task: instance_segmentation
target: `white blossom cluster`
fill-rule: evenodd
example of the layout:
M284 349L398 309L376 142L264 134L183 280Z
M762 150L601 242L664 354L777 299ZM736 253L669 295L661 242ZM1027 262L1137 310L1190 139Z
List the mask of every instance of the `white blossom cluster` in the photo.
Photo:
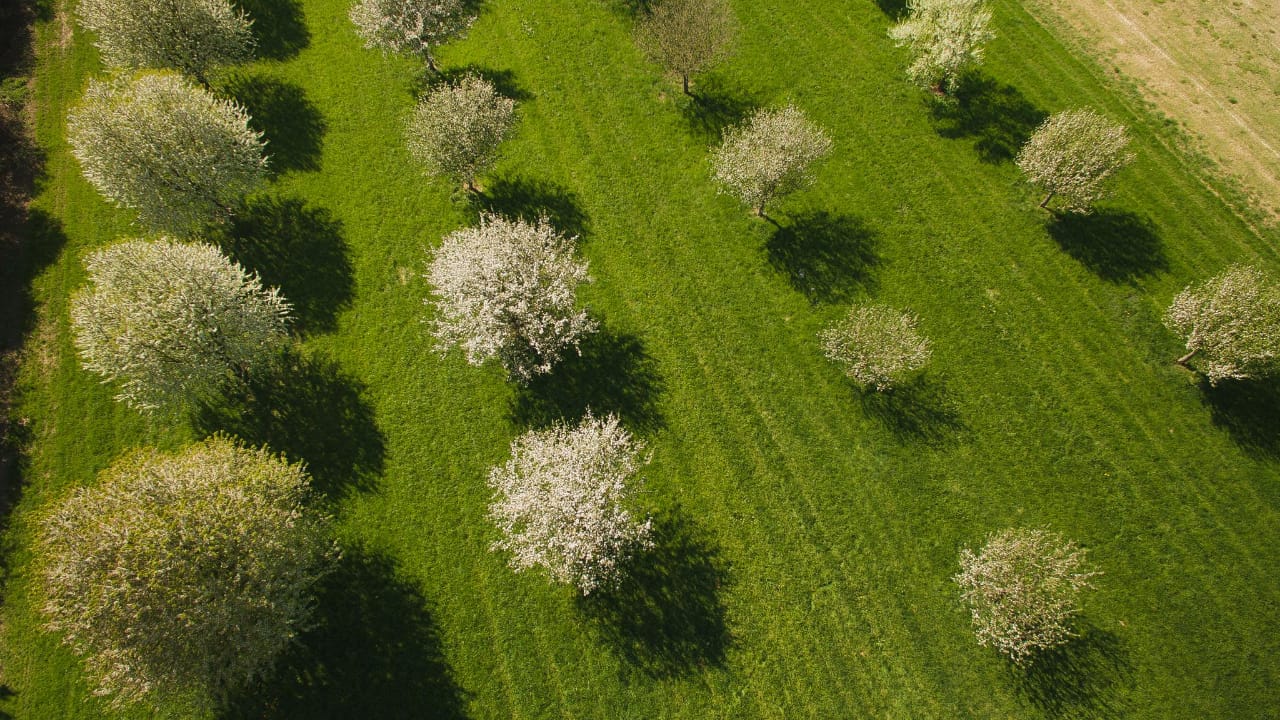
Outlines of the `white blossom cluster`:
M437 88L422 98L414 110L407 127L407 143L410 153L425 165L430 174L454 178L474 190L475 176L490 166L497 155L498 147L510 131L515 118L513 100L501 96L489 81L473 75L468 75L455 84L447 84Z
M634 551L650 546L651 521L638 521L624 506L637 490L631 479L648 459L640 457L644 446L623 428L614 414L598 419L588 413L579 426L572 428L562 423L551 428L526 432L512 443L510 461L490 470L489 485L495 492L489 514L503 534L493 549L511 553L510 565L518 572L541 565L555 581L575 585L584 595L613 586L621 575L623 563Z
M186 244L163 238L153 242L137 240L121 242L93 253L85 262L91 284L73 294L70 311L75 342L85 367L111 381L123 381L118 399L142 410L182 407L216 393L231 377L268 363L287 337L288 304L275 289L264 289L258 279L225 257L217 248L206 244Z
M462 0L360 0L351 9L349 15L366 47L380 49L386 52L410 52L421 56L435 70L433 48L449 40L463 35L476 18Z
M650 13L639 21L637 30L639 43L650 57L669 71L681 75L685 94L689 93L689 77L716 63L726 55L736 32L736 22L731 8L726 0L664 0L651 9Z
M1203 358L1197 365L1212 384L1228 378L1242 379L1260 376L1273 371L1280 356L1280 290L1256 267L1236 265L1198 286L1189 286L1177 296L1165 314L1165 325L1185 339L1188 354L1183 361L1198 353Z
M961 572L952 578L960 586L963 600L968 604L979 644L995 648L1018 665L1025 665L1040 651L1061 645L1073 636L1069 621L1078 611L1078 597L1098 573L1086 570L1084 550L1057 534L1043 529L1008 529L991 535L979 554L964 548L960 557Z
M535 375L549 372L568 347L578 348L579 339L599 327L585 310L576 307L576 287L589 280L587 263L574 259L574 239L561 235L544 219L535 223L483 215L478 226L458 230L446 236L432 258L426 277L437 296L434 333L443 352L460 345L470 364L479 365L495 357L517 381L527 381Z
M310 482L301 465L292 465L262 449L248 449L217 435L172 455L149 449L126 454L103 472L95 486L77 488L43 519L37 543L44 614L51 629L84 660L98 695L109 696L116 706L154 695L178 696L213 706L228 693L269 670L275 657L308 625L314 604L310 592L337 554L328 534L329 519L306 508Z
M87 179L107 198L124 207L135 209L142 222L158 230L185 234L233 213L245 196L263 183L267 167L262 136L248 127L248 115L237 103L215 97L173 73L144 73L107 82L92 80L82 103L68 115L68 139Z
M907 0L908 14L906 19L889 30L889 36L898 47L908 47L914 57L907 69L907 75L915 83L939 92L953 89L965 70L981 61L985 43L993 38L994 34L989 28L991 13L983 0Z
M848 315L821 333L822 347L827 357L842 366L848 376L863 385L882 391L889 389L926 364L931 355L930 342L918 333L916 316L881 305L852 307Z
M130 68L173 68L204 81L205 73L214 66L242 61L251 57L254 45L250 19L226 0L80 0L76 12L81 25L96 34L96 43L107 66Z
M1059 112L1050 117L1037 129L1018 154L1016 162L1029 181L1043 189L1048 195L1040 205L1045 208L1052 197L1060 196L1067 208L1086 212L1092 204L1106 195L1106 181L1134 160L1134 155L1127 151L1129 140L1125 127L1088 108Z
M763 215L766 206L772 199L800 188L812 181L810 170L813 163L826 156L833 144L826 134L792 104L779 109L761 109L742 124L726 131L723 144L713 153L713 176L731 193Z

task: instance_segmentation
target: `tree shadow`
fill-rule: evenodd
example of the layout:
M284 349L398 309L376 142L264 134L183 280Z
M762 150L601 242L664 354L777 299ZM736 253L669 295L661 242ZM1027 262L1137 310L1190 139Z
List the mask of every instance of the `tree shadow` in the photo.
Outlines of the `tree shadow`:
M203 404L194 411L193 426L201 435L222 431L237 437L254 446L264 445L294 461L305 462L316 489L337 500L352 490L364 491L374 489L384 466L385 440L376 424L373 410L365 398L365 387L329 359L304 356L293 349L282 354L277 369L252 376L221 400Z
M1013 86L1001 83L981 72L967 74L950 99L932 99L932 114L938 135L948 139L974 138L977 154L984 163L999 163L1012 160L1034 131L1048 117L1048 113L1038 108Z
M264 285L278 287L293 306L294 327L301 332L322 332L334 329L338 312L350 301L354 288L353 272L348 256L341 222L323 208L308 207L301 199L260 196L249 200L244 209L229 223L217 229L214 240L227 255L247 269L258 273Z
M619 416L624 426L635 432L651 432L664 426L664 420L656 401L664 385L656 362L646 351L642 341L638 336L602 329L581 341L580 354L567 354L549 374L536 376L527 384L519 386L512 400L510 414L513 423L522 427L545 427L559 421L575 424L589 408L597 417L612 413Z
M535 96L518 83L515 72L509 69L495 69L475 64L469 64L458 68L446 68L437 73L433 73L426 69L418 77L414 85L415 97L424 93L440 85L456 83L468 75L475 75L489 82L500 96L519 102L531 101Z
M1206 380L1201 381L1202 399L1209 407L1214 425L1227 431L1234 441L1248 452L1256 456L1271 459L1280 459L1280 384L1274 377L1244 380L1231 379L1220 381L1215 387Z
M310 34L305 23L301 2L297 0L234 0L235 4L253 19L252 32L257 44L256 53L261 59L285 60L295 56L309 45Z
M783 273L794 288L807 296L812 303L844 301L861 290L872 289L874 282L869 271L880 263L875 247L877 234L860 219L849 215L838 215L825 211L817 211L795 216L788 225L777 227L765 245L768 261L775 269Z
M600 638L618 654L630 668L656 678L681 677L703 669L723 667L731 639L721 594L729 582L729 566L708 534L677 508L653 520L653 549L634 556L628 561L627 574L619 587L578 598L578 609L591 621Z
M692 89L693 97L685 97L678 107L692 134L710 142L718 142L726 129L740 123L762 106L760 102L716 73L709 73L698 76Z
M1103 209L1090 213L1056 213L1048 226L1048 233L1062 249L1099 277L1110 282L1130 282L1168 269L1168 263L1162 242L1152 222L1129 211Z
M454 681L426 600L417 587L397 576L395 565L389 557L358 549L345 549L336 570L324 580L317 594L316 626L299 637L299 642L279 660L273 677L250 688L232 702L222 717L240 719L292 718L325 719L377 718L381 720L433 718L451 720L464 718L465 693Z
M899 21L906 15L907 4L906 0L876 0L877 7L887 16L892 20Z
M514 219L519 218L532 222L544 216L559 232L567 236L584 238L590 231L590 218L582 208L576 194L551 182L520 177L498 179L484 189L483 193L474 197L473 201L481 211Z
M945 444L967 429L954 402L942 382L931 377L926 373L905 384L885 391L859 390L859 397L865 413L879 421L901 441L937 445Z
M1105 719L1123 717L1125 713L1115 700L1113 690L1131 680L1132 670L1127 654L1116 635L1086 624L1080 630L1080 634L1061 647L1042 653L1026 668L1010 667L1014 683L1021 695L1033 705L1051 718Z
M248 126L264 135L271 174L278 175L290 171L316 171L320 169L323 136L327 128L325 120L317 107L307 99L305 91L298 85L268 77L236 74L224 83L223 92L244 106L250 117Z

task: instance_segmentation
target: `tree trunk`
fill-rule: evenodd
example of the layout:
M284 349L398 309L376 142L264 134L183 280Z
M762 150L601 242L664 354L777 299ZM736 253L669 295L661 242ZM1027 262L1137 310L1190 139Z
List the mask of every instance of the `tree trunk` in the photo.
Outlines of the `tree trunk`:
M1199 349L1200 348L1196 348L1176 360L1175 363L1184 367L1188 367L1187 363L1188 363L1191 358L1198 353Z
M439 68L435 65L433 56L429 53L426 53L426 58L428 69L434 74L439 75Z
M1047 206L1049 202L1057 193L1053 191L1050 191L1039 205L1040 208L1048 210Z
M682 74L683 90L684 94L691 97L694 95L690 92L689 83L689 76L686 72Z
M482 194L481 190L476 186L474 178L471 178L466 181L465 185L465 189L473 194L478 195Z

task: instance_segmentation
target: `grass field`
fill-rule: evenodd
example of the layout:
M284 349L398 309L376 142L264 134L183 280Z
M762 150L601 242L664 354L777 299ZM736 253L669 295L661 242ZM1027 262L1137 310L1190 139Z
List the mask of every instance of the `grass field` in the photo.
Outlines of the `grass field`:
M0 708L15 718L102 718L73 657L39 629L27 547L37 511L138 443L171 447L220 428L307 460L338 517L346 559L321 598L321 624L282 665L279 677L236 703L227 717L442 718L1273 717L1280 705L1279 390L1258 382L1206 388L1171 362L1180 349L1158 318L1177 290L1238 260L1280 271L1276 233L1262 236L1230 212L1170 144L1163 124L1134 110L1011 0L994 2L998 37L958 106L936 109L900 77L906 57L884 37L896 7L848 1L735 2L743 33L733 60L697 84L694 104L633 49L625 6L605 0L492 0L467 38L441 51L443 68L482 68L520 99L521 126L486 185L485 205L507 213L544 213L578 233L595 280L584 296L604 330L550 378L526 389L433 351L423 317L425 251L475 214L414 171L399 130L422 82L413 62L362 50L346 18L346 0L250 0L268 58L218 80L263 123L280 174L221 242L298 303L302 345L290 379L179 426L138 417L78 366L69 341L66 296L83 281L82 256L131 228L126 215L103 204L64 147L62 118L98 65L91 45L53 18L38 27L37 134L48 160L29 228L48 265L32 279L37 300L16 409L30 428L25 488L9 529L0 664L8 693ZM489 547L484 474L523 429L587 407L618 412L654 451L644 503L658 520L659 545L618 593L585 601L533 574L515 576ZM1017 672L975 643L952 581L959 549L1006 525L1048 525L1081 542L1104 574L1085 603L1080 639L1029 672ZM719 128L755 106L793 101L833 134L835 150L814 185L774 211L779 227L755 219L709 183L707 153ZM1132 126L1139 161L1121 176L1117 196L1089 218L1049 221L1008 158L1043 114L1087 103ZM818 352L816 333L851 303L871 298L915 311L936 352L924 380L889 397L862 397Z

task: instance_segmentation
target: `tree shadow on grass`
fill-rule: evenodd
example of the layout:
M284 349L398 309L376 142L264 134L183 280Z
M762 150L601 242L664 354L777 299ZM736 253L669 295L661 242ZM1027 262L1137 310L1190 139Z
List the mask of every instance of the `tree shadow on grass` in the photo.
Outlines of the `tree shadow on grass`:
M555 229L567 236L584 238L590 231L590 218L582 208L576 194L558 185L547 181L517 177L497 179L472 200L481 211L513 219L519 218L532 222L544 216Z
M602 638L631 668L655 678L682 677L703 669L722 667L731 639L721 594L729 581L729 566L705 531L678 509L653 520L654 548L629 559L626 576L618 588L578 598L578 606Z
M317 107L307 99L305 92L300 86L268 77L239 74L231 77L224 83L223 92L244 106L250 117L249 124L252 129L262 132L265 139L270 171L276 176L289 171L318 171L320 167L323 136L327 128L326 122Z
M926 374L922 374L911 381L885 391L859 390L859 397L865 413L879 421L901 441L922 443L928 445L941 445L953 440L966 429L957 407L946 390L944 383Z
M718 143L727 128L739 124L761 107L761 103L722 77L713 73L697 76L692 89L693 97L684 97L678 106L692 134L712 143Z
M493 85L498 95L520 103L534 99L534 95L521 86L514 71L507 69L495 69L475 64L469 64L461 67L441 69L437 74L425 68L414 84L415 96L423 94L440 85L457 83L463 78L470 75L478 76Z
M873 281L869 271L880 262L875 250L876 234L861 219L847 215L836 215L824 210L796 216L787 226L778 226L765 245L769 263L785 275L794 288L807 296L812 303L845 301L860 290L872 289Z
M1128 282L1166 270L1168 265L1162 241L1150 220L1126 211L1103 209L1088 214L1074 213L1056 213L1048 227L1049 234L1062 249L1099 277L1110 282Z
M295 56L309 45L310 35L304 20L301 1L297 0L234 0L235 4L253 19L252 33L257 42L256 53L261 59L285 60Z
M1015 685L1022 696L1050 718L1074 718L1097 720L1122 717L1126 714L1114 698L1114 691L1131 680L1132 670L1127 653L1115 635L1087 624L1079 628L1080 634L1061 647L1042 653L1026 668L1010 668Z
M522 427L545 427L559 421L575 424L589 408L597 417L612 413L619 415L624 426L635 432L651 432L663 427L664 422L657 401L664 385L656 361L648 355L641 339L637 336L602 328L582 341L580 355L569 352L549 374L537 376L525 385L519 386L512 401L510 415L513 422Z
M1013 86L1003 84L982 73L972 73L963 79L951 100L932 100L932 114L938 134L949 139L973 138L979 158L986 163L999 163L1012 160L1034 131L1049 115L1035 106Z
M425 598L415 586L398 577L391 559L367 551L346 549L336 571L324 580L317 596L316 627L300 636L299 641L278 663L273 677L246 690L222 716L227 719L306 718L314 720L327 719L377 718L381 720L433 718L451 720L464 718L465 694L453 679Z
M215 242L227 255L247 269L258 273L265 286L278 287L293 307L294 327L300 332L322 332L334 329L338 312L349 302L353 292L353 272L348 256L341 223L325 209L309 207L300 199L259 196L250 200L239 214L215 235Z
M291 350L284 353L276 370L258 373L217 403L207 403L196 410L192 425L202 434L224 431L258 447L264 445L294 461L305 461L316 489L336 500L352 490L373 490L383 467L385 443L362 384L342 371L337 364L328 359L307 357Z
M876 0L877 7L887 16L892 20L897 21L901 20L906 14L907 3L906 0Z
M1225 429L1236 443L1253 455L1269 459L1280 459L1280 383L1274 377L1245 380L1222 380L1215 387L1206 380L1201 381L1202 396L1211 411L1212 422L1218 427Z

